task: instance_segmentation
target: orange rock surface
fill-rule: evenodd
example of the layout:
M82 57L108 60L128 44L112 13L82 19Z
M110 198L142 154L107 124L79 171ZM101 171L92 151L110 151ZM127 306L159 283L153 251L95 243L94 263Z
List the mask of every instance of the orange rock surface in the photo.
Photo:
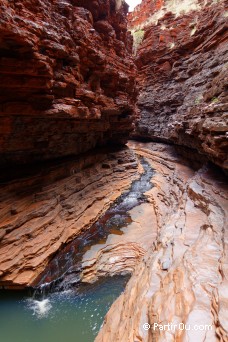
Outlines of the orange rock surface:
M228 341L228 189L223 170L227 171L228 130L227 81L227 8L225 0L143 0L128 17L128 27L134 35L135 63L132 56L133 39L127 29L127 4L121 0L0 0L0 203L0 288L20 289L34 285L50 261L57 252L94 223L144 170L135 155L144 157L155 171L151 181L154 187L145 193L147 200L130 210L131 222L117 234L110 234L105 242L90 247L82 258L81 282L94 282L101 277L125 274L132 275L125 290L113 304L106 316L95 342L203 342ZM152 328L155 323L163 325L184 323L188 326L205 325L212 329L169 330ZM128 147L112 147L126 143L134 128L133 137L157 142L130 142ZM143 329L146 322L151 328ZM137 100L137 83L140 91Z
M54 164L35 172L31 175L8 182L1 186L0 203L0 214L1 218L0 227L0 286L7 288L23 288L30 285L43 270L55 252L79 234L84 229L91 225L130 184L137 175L137 164L131 150L125 149L118 152L108 153L104 151L87 155L77 159Z
M228 262L227 226L228 200L228 189L220 170L215 172L211 167L204 166L195 171L178 155L173 147L160 144L146 143L132 143L131 146L139 155L143 156L150 162L156 173L152 180L154 187L146 193L151 206L151 213L155 212L158 232L156 238L151 239L151 244L142 258L137 264L125 290L118 299L114 302L105 318L104 323L97 337L96 342L116 341L125 342L141 341L145 342L156 341L227 341L228 333ZM143 330L143 324L148 323L153 327L154 322L163 325L170 323L177 324L182 322L190 326L191 330L164 330L155 329ZM198 330L193 327L197 325L211 325L211 329ZM152 232L154 231L153 222L148 221ZM146 215L143 220L150 218Z
M84 282L94 282L100 278L98 277L107 276L120 275L132 273L153 242L156 238L157 232L157 225L155 212L149 203L143 203L129 211L132 221L129 225L121 230L122 234L109 234L107 241L103 244L93 245L85 254L82 261L82 267L81 280Z

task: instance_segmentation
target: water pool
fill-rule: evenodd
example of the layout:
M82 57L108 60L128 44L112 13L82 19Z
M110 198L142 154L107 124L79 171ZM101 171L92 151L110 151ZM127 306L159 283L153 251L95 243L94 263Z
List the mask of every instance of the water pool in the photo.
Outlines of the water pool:
M114 277L104 279L92 285L81 285L77 288L61 292L51 293L43 299L36 300L22 292L18 292L0 291L0 342L93 342L101 326L105 316L114 300L119 296L124 289L129 277Z

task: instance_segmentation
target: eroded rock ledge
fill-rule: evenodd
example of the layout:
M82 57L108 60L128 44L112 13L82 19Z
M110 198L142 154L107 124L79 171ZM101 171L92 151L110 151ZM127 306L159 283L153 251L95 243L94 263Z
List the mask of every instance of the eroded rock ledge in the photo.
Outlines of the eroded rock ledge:
M124 3L114 0L101 1L81 0L30 0L16 1L1 0L0 9L0 75L1 79L0 110L0 166L18 163L28 163L72 155L77 155L95 147L112 142L120 144L126 142L131 129L134 111L135 87L135 67L131 57L132 38L127 29L126 17L127 7Z
M40 172L20 179L11 181L1 185L0 204L0 215L1 219L0 228L0 286L7 288L21 288L31 285L34 280L43 270L55 252L89 226L98 218L132 181L137 175L138 166L133 153L126 148L119 151L113 151L103 150L84 155L80 158L51 165L46 168L42 168Z
M227 63L228 59L227 40L227 5L225 1L199 0L144 0L129 17L129 27L134 33L137 44L141 43L138 47L136 58L136 62L138 66L138 80L141 91L138 101L139 118L136 126L135 137L150 138L156 141L166 141L196 149L224 169L228 168L227 154L228 146L227 133L228 129L227 78Z
M145 157L156 171L155 175L152 180L154 187L146 193L151 206L151 212L156 215L157 235L143 257L139 260L124 292L111 307L106 317L96 342L117 341L133 342L138 341L211 341L227 341L228 335L228 263L228 231L227 227L228 199L228 188L221 172L212 167L204 165L197 171L193 171L186 161L177 155L174 148L166 145L149 143L132 143L131 146L137 154ZM143 323L152 323L166 324L172 322L176 324L182 322L194 326L194 324L212 325L213 329L209 331L178 331L143 330ZM152 225L150 231L156 231Z
M86 252L83 258L82 264L81 281L90 283L94 282L103 276L108 276L128 274L132 274L138 264L148 249L152 246L157 234L156 214L149 203L143 203L129 211L132 221L129 225L121 229L122 235L110 234L107 240L104 244L94 245L90 250Z

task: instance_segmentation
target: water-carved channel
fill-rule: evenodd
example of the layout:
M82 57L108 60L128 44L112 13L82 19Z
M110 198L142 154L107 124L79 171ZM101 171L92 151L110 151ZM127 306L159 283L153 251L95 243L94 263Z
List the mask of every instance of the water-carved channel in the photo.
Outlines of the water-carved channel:
M7 342L15 341L20 342L38 342L79 341L88 342L93 341L99 330L105 315L111 305L124 289L130 276L117 276L101 279L92 285L79 282L83 256L94 244L103 244L110 234L123 235L122 229L131 223L132 219L129 211L147 201L144 193L152 187L151 179L153 175L153 170L147 161L141 157L140 161L144 170L139 179L133 182L129 190L120 196L90 229L84 232L55 255L53 259L37 281L35 289L30 297L27 293L3 291L0 292L0 324L2 341Z

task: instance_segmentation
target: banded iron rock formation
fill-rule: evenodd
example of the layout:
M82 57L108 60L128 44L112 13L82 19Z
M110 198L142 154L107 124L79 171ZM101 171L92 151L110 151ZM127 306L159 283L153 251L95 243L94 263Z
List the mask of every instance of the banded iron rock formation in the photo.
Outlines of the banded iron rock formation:
M131 129L135 94L135 67L130 54L132 42L131 36L127 29L126 15L127 7L122 5L119 9L116 0L101 1L79 0L66 1L32 0L14 1L0 0L0 53L1 57L0 66L1 86L0 103L0 134L1 138L0 153L0 166L18 163L25 163L78 154L111 141L117 143L126 142L128 133Z
M1 180L13 179L12 183L3 185L1 193L0 264L0 283L15 286L24 286L29 284L43 268L52 254L61 246L97 217L131 180L131 164L134 171L135 161L130 151L123 152L126 156L107 157L107 154L81 155L88 150L109 143L120 145L127 141L129 133L133 127L134 104L135 98L135 66L131 58L132 38L127 29L127 4L114 0L100 1L56 1L42 0L14 1L0 0L0 73L1 77L0 110L0 156ZM62 164L50 166L49 175L43 175L44 165L31 167L27 165L63 157L79 155L78 159L71 163L65 162L65 172ZM83 169L100 160L100 165L94 165L93 170L80 174ZM30 178L14 181L19 177L25 177L19 165L23 165ZM112 184L111 188L107 187L108 182ZM124 175L120 176L121 172L126 171ZM70 217L73 213L72 223ZM106 190L102 188L106 184Z
M228 341L228 191L226 178L228 141L227 70L227 23L226 0L144 0L127 16L127 4L121 0L0 0L0 183L0 287L8 289L20 289L33 285L56 253L93 224L106 210L143 172L141 157L155 170L150 182L154 186L144 193L146 201L130 211L132 221L122 234L110 235L106 242L88 251L82 260L81 282L93 282L101 277L129 273L131 277L125 290L109 309L96 341L109 342L195 341L200 342ZM212 330L184 331L143 330L143 323L184 323L193 325L197 322L212 326ZM131 141L123 147L130 137L141 141Z
M171 142L189 147L196 150L224 169L228 168L227 154L228 146L227 128L228 122L227 88L228 74L227 27L227 12L226 1L198 0L157 0L153 1L144 0L131 15L129 19L129 26L133 33L137 44L143 39L142 44L138 47L136 61L138 68L138 79L140 86L140 95L138 101L138 106L140 115L135 132L136 137L146 137L161 141Z

